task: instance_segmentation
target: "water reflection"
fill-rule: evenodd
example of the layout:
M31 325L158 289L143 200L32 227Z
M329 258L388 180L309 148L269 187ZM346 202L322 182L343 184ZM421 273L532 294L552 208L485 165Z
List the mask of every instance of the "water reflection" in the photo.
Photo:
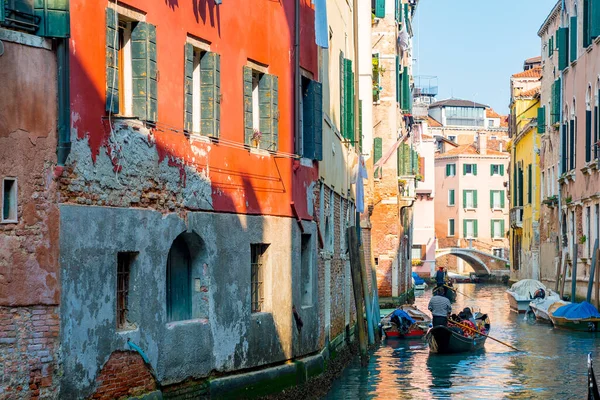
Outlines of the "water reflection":
M368 368L362 369L357 359L346 370L342 378L337 380L326 398L331 399L365 399L376 398L399 399L441 399L445 398L474 399L578 399L586 397L586 354L591 351L594 357L600 359L596 350L598 333L580 333L556 330L547 324L532 323L523 317L509 312L504 286L462 284L455 287L477 301L459 295L452 309L458 311L468 306L489 314L492 325L491 334L498 339L523 350L519 353L489 339L482 352L459 355L431 355L424 341L407 341L399 340L387 341L373 353ZM432 292L427 292L417 297L416 306L425 311Z

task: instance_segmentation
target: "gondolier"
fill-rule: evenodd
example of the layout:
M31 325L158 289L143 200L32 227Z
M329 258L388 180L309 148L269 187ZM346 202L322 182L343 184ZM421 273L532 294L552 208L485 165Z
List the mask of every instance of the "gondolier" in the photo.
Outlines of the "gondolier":
M428 308L432 314L432 326L447 326L448 321L448 317L451 313L452 309L450 300L443 295L443 287L441 288L436 288L434 291L434 295L431 299L429 303Z
M446 274L443 267L439 267L438 271L436 273L436 278L435 276L436 282L436 288L442 290L442 294L445 294L446 290L445 285L446 278Z

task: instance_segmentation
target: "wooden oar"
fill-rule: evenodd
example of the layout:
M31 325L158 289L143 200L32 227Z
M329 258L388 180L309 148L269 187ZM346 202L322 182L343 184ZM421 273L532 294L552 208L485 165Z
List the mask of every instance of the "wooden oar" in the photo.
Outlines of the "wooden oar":
M464 329L473 330L479 334L486 337L517 351L521 352L522 351L513 346L501 341L483 333L475 328L473 328L469 326L461 324L461 323L449 320L448 322L452 324L456 325Z
M472 300L476 300L475 299L455 289L446 285L443 286L449 289L466 297Z

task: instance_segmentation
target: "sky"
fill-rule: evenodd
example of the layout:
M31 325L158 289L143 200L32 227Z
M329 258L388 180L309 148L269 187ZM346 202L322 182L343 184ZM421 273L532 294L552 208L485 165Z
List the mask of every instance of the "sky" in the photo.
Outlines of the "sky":
M414 76L437 76L439 89L438 100L454 97L470 100L488 105L501 114L508 114L508 107L510 100L510 76L523 70L524 59L541 55L541 42L537 32L557 1L551 0L420 0L413 21L414 45Z

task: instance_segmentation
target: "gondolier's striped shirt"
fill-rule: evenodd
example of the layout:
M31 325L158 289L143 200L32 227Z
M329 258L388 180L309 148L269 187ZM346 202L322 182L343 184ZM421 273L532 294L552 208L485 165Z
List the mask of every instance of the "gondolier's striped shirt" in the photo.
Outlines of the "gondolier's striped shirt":
M450 300L443 296L436 295L431 298L428 308L431 311L433 316L443 317L447 317L449 313L451 313L452 309L451 305Z

